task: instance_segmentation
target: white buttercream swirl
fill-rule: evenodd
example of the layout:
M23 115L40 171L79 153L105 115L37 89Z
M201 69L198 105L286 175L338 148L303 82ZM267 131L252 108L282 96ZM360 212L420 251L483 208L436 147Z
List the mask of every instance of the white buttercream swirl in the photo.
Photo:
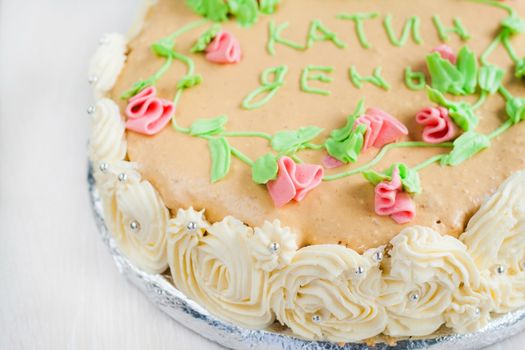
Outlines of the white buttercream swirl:
M250 240L250 247L253 255L256 261L256 267L264 270L270 272L276 269L280 269L290 264L291 260L297 249L296 236L288 227L282 227L278 219L271 222L266 221L262 228L255 228L253 237ZM275 252L272 248L272 245L275 245Z
M89 158L93 161L95 166L99 166L101 162L111 163L123 160L126 156L127 146L125 135L125 126L120 116L119 107L110 99L105 98L98 101L95 106L95 111L91 123L91 133L89 145Z
M392 247L389 260L386 265L384 279L385 284L383 294L381 299L388 312L389 319L385 334L396 336L421 336L430 334L437 330L446 320L446 316L454 302L456 293L460 293L458 296L471 298L475 309L482 305L481 297L476 298L477 293L471 292L480 289L480 274L462 242L450 236L443 236L429 228L416 226L405 229L391 241ZM473 322L468 313L452 309L454 316L450 318L450 324L459 328L464 322L469 323Z
M97 100L105 96L113 87L123 67L126 60L127 44L126 39L121 34L115 33L111 33L103 36L100 42L100 44L91 60L89 71L89 78L93 88L95 99Z
M175 286L189 297L203 306L212 313L224 319L249 328L258 329L264 328L271 324L274 319L268 304L268 273L256 268L248 243L253 233L252 229L236 219L229 217L210 226L206 231L188 229L186 218L179 218L180 215L189 216L189 212L183 214L179 211L177 218L170 221L168 239L168 261Z
M386 323L386 313L383 307L376 303L380 290L381 273L375 261L343 246L335 245L314 245L299 250L294 256L290 265L274 274L271 280L271 305L279 321L292 329L295 334L310 339L326 339L331 341L344 342L359 340L375 336L384 330Z
M492 298L495 312L502 313L521 307L525 305L525 170L513 175L504 182L495 194L488 199L470 221L465 232L460 238L467 246L470 253L477 265L482 271L483 278Z

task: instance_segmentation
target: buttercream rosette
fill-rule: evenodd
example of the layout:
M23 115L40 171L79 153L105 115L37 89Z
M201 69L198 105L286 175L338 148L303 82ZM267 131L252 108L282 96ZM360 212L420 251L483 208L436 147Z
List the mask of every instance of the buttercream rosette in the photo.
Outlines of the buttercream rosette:
M384 333L393 336L422 336L431 334L447 321L449 326L457 331L469 328L469 325L476 323L481 324L488 320L488 308L484 307L486 300L482 292L479 272L463 244L454 237L441 235L430 228L415 226L404 230L391 241L390 259L385 263L384 286L381 301L388 311L388 324ZM467 300L470 306L467 310L456 306Z
M468 246L468 251L481 271L484 282L489 290L489 294L494 305L494 311L498 313L505 313L525 305L525 170L513 175L502 184L497 192L486 201L472 218L469 223L466 232L459 238Z
M100 42L100 44L91 60L89 71L89 81L93 88L94 95L97 100L104 97L113 87L123 67L126 60L127 42L123 35L116 33L111 33L103 36Z
M89 157L96 167L99 167L101 163L112 163L123 160L126 156L127 148L127 143L125 137L125 126L120 116L119 107L111 99L103 98L95 103L95 108L91 122L91 129L89 147Z
M249 243L251 250L256 262L255 264L257 268L270 272L276 269L280 269L289 265L297 249L296 236L288 227L282 227L278 219L271 222L266 221L261 228L256 227L254 233Z
M268 304L268 273L255 267L255 261L251 253L249 242L253 234L253 230L235 218L228 217L210 226L205 230L203 226L205 222L201 214L196 214L202 218L197 220L191 212L180 211L176 219L170 221L168 237L168 260L174 284L179 290L217 316L248 328L261 329L270 325L275 320ZM195 218L188 222L190 216Z
M363 256L348 248L337 245L314 245L299 249L288 266L274 274L271 280L270 302L278 320L283 324L291 328L295 334L310 339L326 339L331 341L344 342L356 341L375 336L383 331L386 325L386 313L384 307L376 302L380 289L381 272L376 261L368 255Z

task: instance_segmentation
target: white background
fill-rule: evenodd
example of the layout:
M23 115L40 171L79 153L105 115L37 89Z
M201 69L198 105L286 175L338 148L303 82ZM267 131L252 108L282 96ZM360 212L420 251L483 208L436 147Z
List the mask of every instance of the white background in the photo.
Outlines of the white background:
M99 36L108 31L126 31L132 22L140 0L0 0L0 349L220 349L171 320L151 304L119 274L107 249L99 239L90 209L86 185L86 147L89 118L85 111L91 100L86 73L90 55L95 50ZM489 349L510 350L524 349L525 333Z

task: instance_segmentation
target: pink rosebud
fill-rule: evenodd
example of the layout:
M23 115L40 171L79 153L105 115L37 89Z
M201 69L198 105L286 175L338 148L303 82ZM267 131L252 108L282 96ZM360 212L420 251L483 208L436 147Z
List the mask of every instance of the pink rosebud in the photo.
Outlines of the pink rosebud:
M239 43L237 39L231 33L226 31L221 31L223 32L218 33L213 40L209 45L206 50L206 59L212 62L219 63L236 63L240 61L241 57L241 48Z
M423 133L423 140L426 142L435 144L448 141L454 138L457 132L457 128L449 116L448 110L440 106L435 108L431 107L425 108L416 114L416 122L424 126Z
M431 52L437 52L442 58L447 60L451 62L452 64L456 64L457 57L456 56L452 48L447 45L443 44L433 49Z
M172 102L168 100L160 99L156 97L156 91L155 87L148 87L130 99L126 108L125 113L128 118L126 122L126 128L135 132L147 135L154 135L162 130L170 120L174 112L174 106Z
M408 135L408 129L398 120L389 114L377 108L369 108L363 116L359 117L356 121L356 125L363 124L367 126L363 148L364 151L371 147L381 148L386 144L394 142L404 135Z
M415 207L413 202L408 193L403 192L402 187L402 182L399 173L399 169L396 167L393 172L391 182L384 181L378 184L375 189L375 211L377 215L384 216L390 216L397 224L404 224L409 222L415 218Z
M278 175L276 179L267 183L267 188L272 199L276 207L282 207L293 199L298 202L305 198L308 192L318 186L321 182L324 174L324 170L320 165L306 164L296 164L291 158L284 156L279 159L278 164Z
M344 163L337 159L329 155L327 155L323 158L322 162L324 167L328 169L338 168L339 167L343 165L344 165Z

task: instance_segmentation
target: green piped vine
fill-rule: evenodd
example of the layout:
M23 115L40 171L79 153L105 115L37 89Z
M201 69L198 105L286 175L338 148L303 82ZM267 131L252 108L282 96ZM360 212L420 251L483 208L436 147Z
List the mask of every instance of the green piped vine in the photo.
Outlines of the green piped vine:
M356 175L362 175L372 184L391 179L394 168L399 171L404 190L410 193L421 193L419 171L435 163L448 166L458 165L490 146L490 142L516 124L525 120L525 98L515 97L503 86L504 70L489 62L490 54L501 45L515 64L515 76L519 78L525 76L525 58L518 57L512 45L512 37L525 31L525 23L508 4L490 0L469 0L508 11L508 16L501 24L500 32L478 59L466 46L462 49L455 64L443 59L436 53L428 54L426 61L432 83L427 86L425 73L405 69L405 83L410 90L426 89L429 100L448 109L451 119L465 132L454 141L435 144L418 141L410 141L391 143L381 148L372 160L355 168L324 176L324 181L333 181ZM174 116L171 124L176 131L194 137L202 138L208 142L211 160L211 181L216 183L228 175L233 156L252 168L252 181L258 184L265 184L277 177L279 157L289 156L298 163L302 163L299 153L305 150L324 151L345 164L357 162L363 148L366 126L357 123L357 119L366 111L362 99L352 114L348 116L343 127L331 131L324 141L319 142L324 130L314 125L292 130L281 131L274 134L252 131L227 131L228 117L223 115L208 119L199 119L187 127L180 126ZM190 23L167 37L161 39L152 45L153 52L165 61L155 74L136 83L127 91L122 94L122 99L128 99L149 86L153 86L164 76L176 60L186 66L186 74L177 81L173 104L179 103L184 91L201 83L202 77L195 72L195 65L192 59L176 50L176 38L209 22L204 20ZM258 12L273 13L279 1L229 1L227 6L223 1L187 0L188 4L196 11L210 20L221 21L233 16L244 25L254 23ZM306 50L318 41L329 41L341 49L347 46L341 39L318 20L313 20L304 45L283 38L282 33L288 24L277 25L274 21L269 21L267 51L274 56L277 43L296 50ZM266 69L261 76L261 85L244 99L242 106L246 109L259 108L268 102L284 84L289 67L283 65ZM487 136L477 131L478 118L475 111L483 104L488 96L497 93L502 96L506 104L507 120ZM373 170L391 150L403 148L430 148L448 149L447 153L439 154L411 167L403 163L396 163L382 171ZM387 15L384 21L385 30L392 44L400 47L406 44L410 35L416 44L423 43L419 31L420 22L416 16L408 19L399 36L394 33L391 16ZM311 87L308 81L330 82L333 67L311 65L304 69L300 82L301 90L326 96L330 91ZM237 137L250 138L259 138L267 141L270 151L254 160L232 145L228 140ZM359 13L355 14L339 14L336 18L353 21L359 42L364 49L372 47L364 31L364 20L374 20L378 15L374 13ZM358 89L365 82L386 90L391 86L382 78L379 66L370 77L362 77L352 65L349 71L350 79ZM454 27L447 29L435 15L433 20L441 40L446 41L451 33L455 33L463 40L468 40L470 36L459 19L454 19ZM190 52L202 52L220 30L220 25L214 24L197 38ZM446 93L457 95L480 95L475 104L445 98Z

